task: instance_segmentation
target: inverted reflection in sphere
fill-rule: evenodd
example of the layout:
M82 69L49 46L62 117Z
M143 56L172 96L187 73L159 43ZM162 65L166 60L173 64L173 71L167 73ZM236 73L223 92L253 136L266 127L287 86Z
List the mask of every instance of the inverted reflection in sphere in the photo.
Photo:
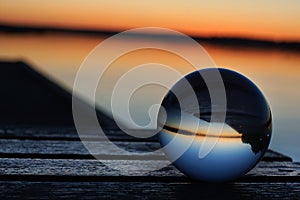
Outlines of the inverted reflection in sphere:
M158 135L161 144L164 148L166 156L172 161L174 166L191 178L204 181L217 182L228 181L233 180L243 175L253 168L263 156L268 147L270 141L272 129L272 120L270 108L265 98L257 86L244 76L232 70L211 68L194 72L186 76L175 84L171 90L165 97L163 101L158 123L162 128ZM199 72L212 72L218 70L223 80L225 89L227 104L226 110L219 110L217 105L211 105L211 99L207 84L214 84L214 80L204 80ZM212 106L217 110L213 115L218 115L218 112L226 114L224 120L211 122L212 116ZM199 152L205 145L212 146L209 152L203 157L199 156ZM186 90L184 86L187 80L190 85L192 90ZM220 133L213 132L221 126L224 126ZM178 159L176 152L183 150L182 154ZM191 101L195 96L197 101Z

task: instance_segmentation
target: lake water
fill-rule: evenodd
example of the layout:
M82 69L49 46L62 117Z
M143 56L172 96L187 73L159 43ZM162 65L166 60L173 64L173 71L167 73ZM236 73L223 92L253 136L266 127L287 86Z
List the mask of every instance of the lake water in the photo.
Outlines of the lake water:
M252 80L264 93L271 107L273 118L273 133L270 148L290 156L296 161L300 161L300 114L299 116L300 94L299 90L300 84L300 52L296 52L285 50L232 47L206 43L202 43L203 46L217 65L223 67L238 71ZM27 62L38 70L58 83L71 92L77 70L85 58L95 46L106 38L102 36L54 34L16 34L0 33L0 60L23 60ZM134 66L138 64L150 62L154 58L159 62L170 65L180 71L182 66L186 66L187 63L172 55L167 52L152 50L149 49L131 53L113 63L114 67L106 73L107 84L99 83L99 87L103 87L101 91L97 92L96 102L99 107L105 111L109 112L108 106L110 102L105 97L111 92L112 86L122 74ZM145 110L142 102L150 104L158 100L152 96L161 96L161 99L166 91L159 88L148 86L147 94L141 90L137 92L133 106L141 108L132 116L138 120L139 112L144 112ZM184 68L181 73L188 73L192 69ZM143 123L143 119L138 123Z

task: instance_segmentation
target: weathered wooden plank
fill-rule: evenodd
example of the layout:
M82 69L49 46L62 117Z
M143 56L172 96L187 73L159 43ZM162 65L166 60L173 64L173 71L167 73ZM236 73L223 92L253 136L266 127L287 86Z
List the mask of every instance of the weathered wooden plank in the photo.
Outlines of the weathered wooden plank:
M71 141L41 140L37 141L35 140L26 140L6 139L2 139L0 142L0 154L6 153L11 154L15 153L28 154L74 154L89 155L90 153L84 146L81 141ZM113 142L118 148L114 148L115 146L112 147L112 144L102 141L89 141L85 142L94 147L93 148L93 154L114 155L129 155L136 154L144 152L151 152L156 150L160 148L160 144L152 142L126 142L128 141L121 142ZM158 152L152 154L154 155L163 155L163 152ZM125 152L121 150L127 150Z
M1 126L0 129L0 139L9 139L32 140L38 140L40 143L40 140L52 140L73 141L80 141L80 139L75 128L69 126L53 127L21 127L9 126L5 127ZM137 138L130 136L119 130L113 129L106 129L105 132L110 141L135 142L158 142L158 140L155 136L148 138ZM271 153L269 150L264 158L265 161L269 160L270 161L292 161L291 158L278 153L272 151ZM91 134L87 134L83 139L87 141L103 141L104 137L99 135ZM157 149L157 144L155 144L153 149Z
M5 157L14 158L45 158L68 159L74 158L75 159L91 159L93 158L90 153L83 145L81 141L44 140L28 140L6 139L0 139L0 157L5 158ZM118 155L119 159L125 159L130 158L127 156L137 156L134 158L132 157L131 159L141 159L140 155L141 156L146 156L139 154L145 152L150 152L147 158L150 159L165 159L163 151L154 151L160 148L159 143L155 142L130 142L124 141L122 142L116 141L113 143L121 149L112 148L107 142L99 141L88 141L89 144L93 146L93 154L100 155L105 159L111 158L116 160ZM289 157L284 156L269 149L266 153L263 159L265 161L292 161ZM124 149L125 151L121 151Z
M116 129L104 129L105 137L99 134L96 134L95 131L91 131L80 139L78 134L75 128L70 126L42 127L20 127L9 126L5 127L0 127L0 139L21 139L26 140L24 139L37 140L57 140L76 141L80 141L81 139L95 141L95 140L100 141L108 138L113 141L147 141L151 142L152 141L157 142L157 137L139 138L133 137L127 134L120 130ZM134 130L140 133L142 130ZM144 131L146 135L148 131Z
M60 159L25 159L21 158L17 159L13 158L0 158L0 180L27 180L52 180L56 181L63 180L98 181L139 181L185 181L190 180L170 164L168 166L156 171L148 172L148 170L155 166L155 167L166 166L170 162L162 160L108 160L104 161L92 160ZM300 163L284 162L266 162L262 161L257 166L241 179L241 181L261 181L285 181L292 182L296 181L300 182Z
M73 198L88 199L122 199L130 197L130 199L157 199L158 197L161 199L188 199L214 199L244 199L248 200L257 199L300 199L300 183L236 183L218 184L196 183L186 183L144 182L67 182L33 182L15 181L3 182L0 182L0 199L7 199L69 199Z

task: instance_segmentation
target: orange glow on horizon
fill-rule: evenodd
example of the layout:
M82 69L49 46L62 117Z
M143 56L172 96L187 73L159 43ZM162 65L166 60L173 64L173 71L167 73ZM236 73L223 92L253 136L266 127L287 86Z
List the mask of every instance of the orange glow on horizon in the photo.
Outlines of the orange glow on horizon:
M271 40L290 41L300 41L300 2L292 0L280 0L276 1L268 0L264 1L254 0L246 0L240 1L228 0L225 5L223 1L218 0L206 1L194 1L186 2L160 1L156 0L150 1L120 1L114 2L94 0L87 2L64 0L59 2L30 0L28 1L2 0L0 3L0 23L6 23L28 25L37 25L86 29L96 29L123 30L133 28L149 26L153 26L169 28L193 35L216 36L246 37Z
M173 137L177 137L183 140L184 141L189 141L193 140L194 142L198 142L203 143L204 140L209 143L213 143L217 141L219 145L249 145L247 144L243 144L241 141L242 136L234 137L236 136L230 137L223 137L221 134L220 137L210 137L210 136L205 134L203 135L196 135L198 134L192 135L187 135L174 132L170 131L164 129L163 132Z

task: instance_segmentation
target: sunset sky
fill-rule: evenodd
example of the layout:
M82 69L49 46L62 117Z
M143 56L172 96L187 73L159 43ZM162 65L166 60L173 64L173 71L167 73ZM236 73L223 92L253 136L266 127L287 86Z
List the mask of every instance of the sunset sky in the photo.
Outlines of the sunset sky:
M92 0L88 1L72 0L50 1L29 0L25 1L11 0L0 0L0 24L6 24L40 26L48 26L87 29L97 29L114 30L119 31L131 28L150 26L156 26L174 29L188 34L206 36L222 36L255 38L279 41L300 41L300 1L296 0L242 0L238 1L234 0L220 1L222 0L200 1L161 1L157 0L145 1L121 1L123 0L110 1Z

